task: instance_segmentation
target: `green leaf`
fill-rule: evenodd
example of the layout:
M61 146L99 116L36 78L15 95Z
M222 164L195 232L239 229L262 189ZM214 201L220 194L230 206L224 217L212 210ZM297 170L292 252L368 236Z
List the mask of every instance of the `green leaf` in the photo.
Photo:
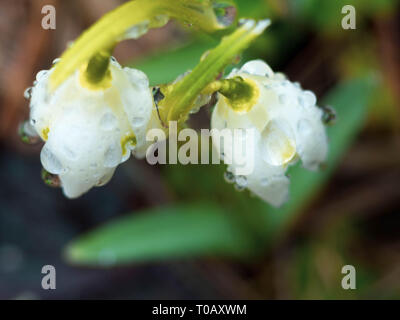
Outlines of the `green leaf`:
M158 53L154 55L138 61L132 61L129 65L144 72L150 80L150 84L153 85L165 84L174 80L180 75L194 68L203 54L205 52L215 45L216 41L209 37L206 42L204 41L196 41L168 51Z
M122 264L166 258L177 258L204 255L215 255L242 256L251 252L251 240L232 218L215 205L184 205L148 210L144 212L131 214L119 219L81 237L68 246L66 252L66 259L75 264L104 266L118 264Z

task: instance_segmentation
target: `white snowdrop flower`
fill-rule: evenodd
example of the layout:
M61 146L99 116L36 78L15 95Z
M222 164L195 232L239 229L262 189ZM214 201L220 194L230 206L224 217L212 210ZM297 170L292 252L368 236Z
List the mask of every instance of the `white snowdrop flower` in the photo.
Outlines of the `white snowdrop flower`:
M249 106L242 108L233 108L225 97L219 94L218 102L213 112L211 125L212 129L253 129L254 135L245 135L246 143L252 142L253 146L245 157L250 161L254 160L253 169L250 174L240 177L240 186L245 178L245 185L249 190L274 206L281 206L288 199L289 180L285 175L288 165L296 162L299 157L304 167L310 170L317 170L320 163L326 159L328 147L325 128L321 118L323 113L316 105L316 97L312 92L302 90L299 84L288 81L283 74L274 73L266 63L260 60L255 60L246 63L240 70L234 69L228 78L239 76L252 85L255 93L255 101ZM234 173L238 167L237 160L238 155L234 152L230 156L228 151L228 159L226 153L223 161L229 165L228 170ZM219 153L224 153L214 140L214 145Z
M45 143L40 156L43 167L50 173L59 175L64 194L70 198L78 197L93 187L106 184L111 178L116 167L129 158L131 151L144 147L147 127L155 115L152 96L147 76L139 70L123 68L112 58L109 65L110 76L107 84L99 88L92 88L84 80L82 71L78 70L53 92L48 92L50 77L53 70L39 72L34 86L31 91L30 112L30 122Z

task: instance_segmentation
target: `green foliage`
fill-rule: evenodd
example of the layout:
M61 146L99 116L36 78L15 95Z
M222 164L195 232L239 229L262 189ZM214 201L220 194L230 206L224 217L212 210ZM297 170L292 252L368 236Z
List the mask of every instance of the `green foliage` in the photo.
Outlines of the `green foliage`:
M66 250L66 257L70 262L80 264L106 266L166 258L181 257L190 257L202 254L209 255L228 255L232 256L247 255L251 252L252 248L249 237L243 231L240 226L217 206L204 204L199 205L191 204L149 210L132 214L104 226L74 241Z

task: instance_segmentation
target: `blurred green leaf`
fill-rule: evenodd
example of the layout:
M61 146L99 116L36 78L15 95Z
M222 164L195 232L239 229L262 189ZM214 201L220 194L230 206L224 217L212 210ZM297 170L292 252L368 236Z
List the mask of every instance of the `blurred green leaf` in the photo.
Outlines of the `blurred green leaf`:
M342 13L342 8L346 5L352 5L356 9L357 17L357 27L364 22L365 19L371 16L376 16L390 12L397 4L397 0L378 0L360 1L338 0L332 1L310 0L288 0L290 11L293 18L298 19L304 23L312 26L317 32L325 31L334 32L343 34L343 30L341 24L342 18L346 15Z
M181 47L173 49L169 51L161 52L142 60L130 63L130 65L146 73L149 78L152 85L156 85L170 82L176 79L178 76L195 67L201 58L202 54L214 46L217 42L212 40L212 38L208 38L207 42L200 40L184 45Z
M148 210L144 212L135 213L119 219L81 237L68 246L66 252L66 259L75 264L106 266L159 259L167 257L186 257L202 255L210 255L243 256L250 252L252 246L249 239L237 223L217 206L204 204L194 205L184 205Z

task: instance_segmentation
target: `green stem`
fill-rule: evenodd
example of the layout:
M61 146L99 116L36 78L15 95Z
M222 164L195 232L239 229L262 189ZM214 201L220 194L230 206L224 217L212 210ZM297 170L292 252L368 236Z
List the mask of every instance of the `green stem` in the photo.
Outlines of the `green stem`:
M165 22L162 22L157 18L163 15L183 21L188 22L199 28L209 32L224 28L225 26L219 23L213 9L213 2L209 0L136 0L126 3L107 14L81 35L74 43L71 47L67 49L61 57L61 61L55 66L51 78L51 90L55 90L62 82L83 64L90 60L96 53L103 52L113 46L118 42L122 40L128 31L134 26L144 22L148 22L148 28L153 28L162 26Z
M161 118L164 124L170 121L185 121L190 111L197 96L211 83L215 80L220 72L233 61L235 57L248 47L251 42L264 31L266 27L270 25L270 20L263 20L257 23L253 20L246 20L243 25L230 35L224 38L220 44L215 48L195 67L191 73L175 84L168 88L168 92L163 100L159 104Z
M110 51L105 51L96 54L91 58L89 62L85 71L85 76L87 81L94 84L101 82L107 73L109 65L110 59L111 54Z

